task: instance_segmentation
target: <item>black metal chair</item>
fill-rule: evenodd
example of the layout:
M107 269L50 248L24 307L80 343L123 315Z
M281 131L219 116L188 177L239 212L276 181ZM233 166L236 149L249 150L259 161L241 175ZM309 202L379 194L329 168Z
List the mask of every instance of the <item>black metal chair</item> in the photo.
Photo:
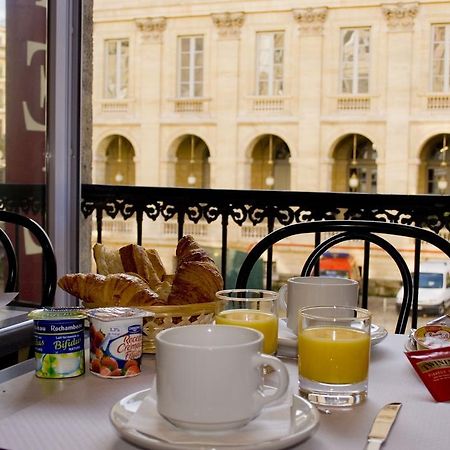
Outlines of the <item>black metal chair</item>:
M362 277L362 307L367 308L368 298L368 284L370 252L370 243L376 244L388 253L396 264L400 272L404 288L402 304L399 313L395 333L405 333L409 316L412 308L411 324L413 328L417 328L418 302L418 286L420 266L421 243L426 242L437 248L450 258L450 243L439 235L431 231L413 226L394 223L374 221L346 220L333 220L329 221L317 221L297 223L276 230L267 235L250 250L240 269L236 283L236 288L245 288L250 273L254 265L264 252L272 248L272 246L281 240L294 235L312 233L316 234L316 246L303 265L300 275L305 276L313 274L317 275L320 256L330 248L339 243L351 240L364 240L364 259ZM413 277L401 253L379 234L412 238L415 240ZM320 242L320 233L336 233L322 242ZM266 288L271 289L271 280L268 279Z
M52 244L46 232L37 222L30 218L14 212L0 210L0 223L11 224L11 232L0 227L0 241L2 244L5 252L8 269L5 273L5 292L20 292L19 280L20 266L20 255L19 251L21 230L27 229L37 241L42 249L42 287L41 298L36 301L36 306L49 306L53 305L57 282L57 269L56 260ZM20 301L14 301L15 305L20 305Z
M2 268L4 280L4 292L19 292L18 298L8 303L8 309L18 313L25 314L32 309L43 306L49 306L53 305L57 282L57 271L56 260L51 242L45 230L34 220L18 213L0 210L0 249L3 245L4 253L2 257L4 264ZM16 320L18 316L16 315L2 322L0 349L0 368L8 367L23 359L33 357L32 343L33 339L33 325L31 321ZM21 280L29 276L29 269L34 263L42 270L36 269L38 279L34 280L29 293L33 296L32 302L25 300L21 297ZM37 259L26 263L26 241L31 242L36 245ZM31 236L25 236L26 229ZM39 264L39 260L43 261Z

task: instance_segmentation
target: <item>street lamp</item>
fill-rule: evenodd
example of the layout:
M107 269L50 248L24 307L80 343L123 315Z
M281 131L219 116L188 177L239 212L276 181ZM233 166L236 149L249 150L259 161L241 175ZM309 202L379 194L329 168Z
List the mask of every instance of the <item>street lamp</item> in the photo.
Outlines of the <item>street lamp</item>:
M265 178L265 184L270 188L274 187L275 180L273 174L273 168L274 164L273 157L273 135L269 135L269 161L268 159L269 170L270 174Z
M190 165L190 173L187 178L187 181L188 185L192 186L196 184L197 179L195 175L194 174L194 165L195 161L194 156L195 158L194 151L194 135L191 135L191 144Z
M356 168L357 162L356 158L357 142L357 137L355 133L353 136L352 158L351 164L352 168L350 172L351 172L348 182L351 191L355 191L358 188L359 184L359 180Z
M122 183L124 179L124 176L121 171L122 159L122 136L118 135L118 157L116 161L117 167L118 165L118 170L114 178L114 180L118 183Z
M446 141L446 136L444 133L443 138L443 145L441 149L440 148L440 153L442 153L442 159L440 165L440 166L442 170L442 175L438 178L437 185L438 189L441 194L444 194L446 191L448 186L447 175L447 170L446 153L448 149L448 147Z

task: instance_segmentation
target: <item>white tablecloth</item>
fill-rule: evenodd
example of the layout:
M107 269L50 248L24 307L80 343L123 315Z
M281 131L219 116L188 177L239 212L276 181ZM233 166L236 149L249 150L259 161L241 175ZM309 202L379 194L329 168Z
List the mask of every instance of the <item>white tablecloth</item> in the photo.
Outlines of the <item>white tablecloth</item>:
M94 450L131 449L136 448L121 439L110 422L109 413L112 406L124 396L151 386L154 378L154 358L145 354L143 365L143 373L137 377L124 379L101 379L89 373L77 378L61 380L38 379L30 372L0 384L0 448L11 450L81 450ZM406 336L393 334L373 348L369 379L369 397L365 403L348 411L334 412L330 415L322 414L319 429L311 438L297 447L303 450L362 450L365 446L367 433L379 408L390 402L402 402L403 406L383 450L421 449L428 448L443 449L450 448L450 403L436 403L414 371L403 352ZM296 392L296 360L286 360L291 376L291 390Z

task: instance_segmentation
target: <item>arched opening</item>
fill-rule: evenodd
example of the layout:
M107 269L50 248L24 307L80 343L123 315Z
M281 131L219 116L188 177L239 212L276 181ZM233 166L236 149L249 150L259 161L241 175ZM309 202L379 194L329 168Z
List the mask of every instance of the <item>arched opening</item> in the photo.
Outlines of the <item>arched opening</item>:
M210 166L209 161L210 153L206 143L200 137L193 135L186 135L181 141L176 151L175 184L179 187L185 187L210 188Z
M421 157L418 192L426 194L447 194L450 192L448 184L449 179L448 154L448 146L450 142L450 134L438 134L429 139L424 146L421 153Z
M111 137L106 149L105 156L106 156L105 165L105 184L134 185L136 184L135 175L135 166L134 159L135 153L132 145L128 139L120 135L116 135Z
M289 190L291 185L290 180L290 165L289 160L290 156L290 152L288 147L284 140L275 135L267 134L259 138L255 144L252 153L251 178L250 189L266 189Z
M377 152L375 147L371 140L364 136L359 134L350 134L343 137L337 145L334 153L333 180L333 190L344 192L356 192L377 193L377 166L376 162L377 156Z

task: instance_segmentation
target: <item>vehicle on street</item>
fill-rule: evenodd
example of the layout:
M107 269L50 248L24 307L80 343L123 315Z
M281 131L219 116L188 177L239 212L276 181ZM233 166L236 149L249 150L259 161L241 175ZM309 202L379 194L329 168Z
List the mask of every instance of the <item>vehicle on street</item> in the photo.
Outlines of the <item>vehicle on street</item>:
M361 276L359 267L354 257L350 253L342 252L325 252L323 256L320 259L320 276L349 278L360 282Z
M424 314L435 314L439 315L444 314L446 310L450 307L450 261L444 260L429 260L424 262L420 265L418 299L418 311ZM403 299L403 287L397 292L396 300L397 310L399 310Z

